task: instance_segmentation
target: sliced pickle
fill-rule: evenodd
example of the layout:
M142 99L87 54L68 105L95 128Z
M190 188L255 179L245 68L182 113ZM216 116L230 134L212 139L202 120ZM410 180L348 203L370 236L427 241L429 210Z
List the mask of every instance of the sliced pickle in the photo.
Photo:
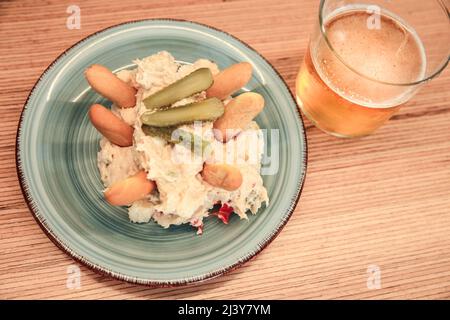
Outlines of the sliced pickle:
M142 129L144 133L145 134L149 136L155 136L163 139L167 141L168 142L172 142L172 132L178 128L176 126L172 127L166 127L162 128L149 126L145 125L142 125Z
M178 128L177 126L167 127L155 127L144 125L142 125L142 129L144 134L161 138L172 144L183 143L184 146L188 147L187 143L189 143L189 146L192 152L194 152L196 144L200 143L199 145L203 154L206 151L210 144L209 142L194 134ZM173 131L178 129L177 136L173 136Z
M215 98L211 98L202 101L193 103L178 107L175 107L154 112L145 112L141 117L142 122L148 126L159 127L167 127L194 122L195 121L213 121L221 116L224 112L224 106L221 100Z
M157 109L169 106L174 103L185 98L208 89L213 83L213 76L209 68L201 68L196 70L188 75L157 92L144 99L143 102L147 109Z

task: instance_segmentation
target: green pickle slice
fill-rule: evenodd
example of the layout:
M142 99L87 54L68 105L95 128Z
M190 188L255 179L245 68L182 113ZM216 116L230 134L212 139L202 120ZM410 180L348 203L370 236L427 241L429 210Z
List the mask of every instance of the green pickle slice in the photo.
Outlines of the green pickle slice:
M221 100L215 98L211 98L202 101L189 104L183 106L160 110L153 112L145 112L141 117L142 122L146 125L156 127L167 127L190 123L197 121L213 121L223 115L224 111L224 106Z
M174 103L185 98L208 89L213 83L213 76L209 68L200 68L181 79L144 99L143 102L147 109L153 110L169 106Z
M145 135L160 137L168 142L169 142L173 143L172 136L173 131L179 128L175 126L171 127L160 128L156 127L148 126L144 124L143 126L142 124L142 129Z
M163 139L170 143L174 144L183 143L183 145L191 149L193 153L195 150L196 144L200 146L200 150L203 154L206 151L210 144L209 142L194 134L180 129L176 126L168 127L156 127L148 126L144 124L142 127L144 134L151 136L155 136ZM177 135L173 135L173 131L178 129Z

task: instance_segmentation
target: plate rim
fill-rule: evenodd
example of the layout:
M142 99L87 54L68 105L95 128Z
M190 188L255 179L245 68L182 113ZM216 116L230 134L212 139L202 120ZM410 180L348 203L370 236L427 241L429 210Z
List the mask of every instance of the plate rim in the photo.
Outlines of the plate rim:
M16 170L22 194L29 210L31 214L46 236L62 251L72 259L91 270L99 274L118 280L134 284L157 288L172 287L177 287L201 283L224 275L240 267L255 257L269 245L279 234L291 217L297 205L303 190L306 178L308 163L308 144L305 124L299 108L298 103L284 79L275 67L260 53L244 41L229 33L218 28L202 23L183 19L163 18L151 18L149 19L143 19L131 20L112 25L89 34L66 49L56 57L40 75L34 84L22 108L17 127L15 146L15 158ZM171 280L154 280L137 277L115 272L99 264L92 263L88 259L75 252L62 240L55 234L47 223L45 218L38 211L33 204L33 198L27 184L25 174L21 167L20 144L20 139L25 112L37 86L40 84L44 76L71 50L82 43L95 36L108 30L123 26L152 21L157 22L178 22L196 25L207 28L226 35L232 38L246 47L256 54L269 65L281 81L291 97L295 105L296 113L303 129L300 133L302 135L304 143L301 152L305 155L301 164L303 172L297 185L296 196L292 200L286 216L264 242L241 259L228 266L209 272L200 276L196 276L183 279Z

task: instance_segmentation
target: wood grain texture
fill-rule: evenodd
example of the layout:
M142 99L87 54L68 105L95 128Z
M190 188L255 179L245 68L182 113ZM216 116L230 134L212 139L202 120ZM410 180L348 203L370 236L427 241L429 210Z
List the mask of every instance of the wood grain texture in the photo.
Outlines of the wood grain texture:
M0 130L0 298L129 299L185 298L200 299L319 298L450 299L450 74L448 70L428 85L383 128L370 137L354 140L341 140L325 135L306 121L309 149L309 167L302 197L290 221L275 241L257 257L242 267L225 276L205 283L182 288L153 289L129 284L103 277L81 266L81 289L66 289L67 268L76 263L54 246L34 221L22 197L15 169L15 137L20 112L32 86L48 65L65 49L93 32L124 21L160 17L186 19L205 23L224 30L244 40L265 56L278 70L294 92L294 81L307 45L308 37L316 18L318 0L295 0L209 1L179 0L127 1L82 0L76 1L0 1L0 107L2 111ZM66 29L67 6L73 2L81 6L81 30ZM381 270L381 289L369 290L366 285L368 265L377 264Z

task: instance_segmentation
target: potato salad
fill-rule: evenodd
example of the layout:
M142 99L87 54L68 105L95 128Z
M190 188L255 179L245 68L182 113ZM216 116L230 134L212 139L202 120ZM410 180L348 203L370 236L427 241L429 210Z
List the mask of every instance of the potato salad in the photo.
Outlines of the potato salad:
M104 187L104 199L112 205L127 207L130 221L137 223L146 223L152 220L166 228L172 225L191 224L200 235L204 230L203 221L206 217L217 218L228 224L230 214L236 214L243 219L247 219L247 213L256 214L262 205L268 205L268 196L260 173L264 144L263 134L254 119L264 109L264 98L257 93L249 92L233 95L251 80L252 68L251 63L241 62L220 70L216 64L206 59L200 59L191 64L180 64L169 52L163 51L135 61L136 68L115 73L100 65L92 65L85 72L86 79L94 90L112 102L111 110L97 103L89 108L89 117L93 125L101 134L98 156L98 167Z

